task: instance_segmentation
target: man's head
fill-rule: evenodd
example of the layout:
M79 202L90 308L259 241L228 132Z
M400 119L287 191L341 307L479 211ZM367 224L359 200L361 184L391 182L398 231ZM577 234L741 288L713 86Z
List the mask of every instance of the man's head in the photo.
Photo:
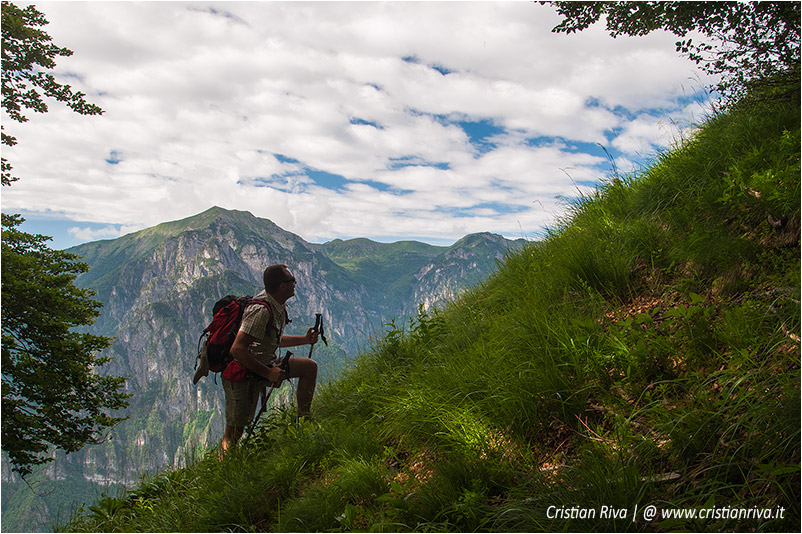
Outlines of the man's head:
M278 300L283 303L295 294L295 279L286 265L282 264L272 265L265 269L263 277L264 281L265 290L272 295Z

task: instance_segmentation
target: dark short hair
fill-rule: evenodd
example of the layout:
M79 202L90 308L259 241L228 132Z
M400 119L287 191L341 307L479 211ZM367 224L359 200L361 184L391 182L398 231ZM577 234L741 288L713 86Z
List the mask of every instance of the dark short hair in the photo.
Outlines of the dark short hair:
M289 269L286 264L276 264L270 266L265 269L263 277L264 284L266 292L271 292L276 290L282 282L285 282L287 277L285 271Z

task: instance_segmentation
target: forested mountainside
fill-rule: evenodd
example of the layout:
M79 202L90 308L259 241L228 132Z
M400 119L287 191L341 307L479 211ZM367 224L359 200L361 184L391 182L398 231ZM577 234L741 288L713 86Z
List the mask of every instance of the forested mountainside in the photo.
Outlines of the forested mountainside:
M184 467L148 479L126 493L110 496L75 516L66 528L73 531L629 531L800 531L800 116L798 79L791 96L741 101L728 112L715 115L691 137L636 175L611 177L594 195L578 200L570 216L545 239L509 255L495 274L451 304L419 314L411 325L398 325L360 356L346 374L322 389L316 401L313 420L298 422L279 410L266 419L252 439L220 461L213 451ZM371 244L356 242L349 245L364 253Z
M115 239L84 244L68 251L81 256L91 269L76 280L76 285L97 291L96 299L105 305L91 332L116 338L106 353L113 358L101 372L128 377L126 391L132 395L126 421L112 429L108 443L89 446L67 457L62 454L33 477L37 495L12 475L4 458L3 468L3 530L46 528L61 508L62 517L85 501L94 502L104 490L113 493L119 485L132 486L146 473L184 464L196 451L212 447L222 435L222 386L210 378L194 386L191 381L200 333L211 319L213 302L228 294L254 294L261 289L263 268L273 263L286 263L298 280L296 296L288 303L292 321L287 333L301 333L314 324L315 313L323 314L329 346L317 344L313 355L321 366L320 383L328 381L374 339L383 337L384 323L405 321L419 309L445 302L491 273L509 250L523 245L492 234L474 234L446 248L413 242L381 243L360 239L314 244L246 212L214 208L189 218L163 224ZM290 395L286 390L276 398Z

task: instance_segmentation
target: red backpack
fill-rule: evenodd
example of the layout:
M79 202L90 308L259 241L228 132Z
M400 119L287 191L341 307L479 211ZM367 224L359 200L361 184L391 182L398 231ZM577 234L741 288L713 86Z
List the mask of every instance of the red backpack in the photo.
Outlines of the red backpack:
M197 383L201 376L205 376L210 371L217 373L222 373L222 377L235 383L247 379L247 369L236 361L230 354L230 350L239 329L243 314L246 307L252 304L259 304L265 306L272 319L273 311L266 301L247 296L237 297L233 295L229 295L217 301L214 306L212 322L204 330L199 340L198 351L195 368L198 369L199 362L203 366L203 351L205 350L208 363L208 372L201 368L201 372L195 374L194 382Z

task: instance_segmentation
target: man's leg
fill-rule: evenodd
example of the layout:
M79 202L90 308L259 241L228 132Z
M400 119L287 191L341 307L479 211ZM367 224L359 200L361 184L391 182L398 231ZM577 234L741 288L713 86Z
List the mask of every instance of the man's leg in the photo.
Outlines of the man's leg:
M297 393L298 416L305 416L309 414L315 390L318 368L317 362L310 358L296 357L294 356L290 358L289 369L289 378L298 378Z
M225 411L226 425L220 447L220 454L236 445L243 433L245 428L253 419L258 402L260 393L265 388L262 384L254 380L248 380L244 382L234 383L222 378L224 388L225 400Z
M223 437L221 443L220 447L221 453L235 446L241 437L245 427L233 426L226 424Z

